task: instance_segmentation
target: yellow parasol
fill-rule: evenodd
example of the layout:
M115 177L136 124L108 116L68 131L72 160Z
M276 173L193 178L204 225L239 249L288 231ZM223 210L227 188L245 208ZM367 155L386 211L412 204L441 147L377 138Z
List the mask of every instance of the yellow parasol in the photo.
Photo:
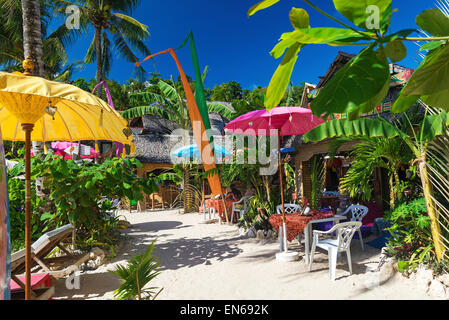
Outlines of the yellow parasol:
M25 195L25 299L29 300L31 296L31 205L31 191L30 163L31 141L45 141L68 140L72 141L89 140L109 140L131 145L133 150L132 137L126 120L121 117L114 109L101 99L74 86L48 80L38 77L30 76L34 67L28 56L23 65L25 70L25 74L0 72L0 127L4 140L19 141L25 141L25 176L26 180Z
M131 145L131 136L127 137L124 131L128 125L127 121L115 110L104 101L92 94L71 85L47 80L37 77L0 72L0 123L4 141L25 141L25 132L20 125L24 123L34 124L34 128L31 134L31 140L44 142L62 140L67 141L100 140L115 141L125 144Z

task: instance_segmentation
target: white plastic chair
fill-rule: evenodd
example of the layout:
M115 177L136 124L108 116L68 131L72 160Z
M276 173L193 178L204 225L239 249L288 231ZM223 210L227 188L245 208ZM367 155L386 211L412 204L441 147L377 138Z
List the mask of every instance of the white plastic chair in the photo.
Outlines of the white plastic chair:
M360 205L350 205L342 215L345 215L351 211L352 215L350 219L350 221L362 222L362 220L366 215L368 212L368 207ZM362 250L365 251L365 249L361 231L359 227L358 232L358 233L361 243Z
M246 197L242 197L238 202L233 202L232 205L231 224L234 220L234 213L238 214L240 219L244 214L245 212L249 210L250 203L251 197L247 196ZM235 205L240 204L243 203L243 209L237 209Z
M350 273L352 276L352 265L350 249L351 241L355 233L361 226L361 222L350 221L352 222L341 223L336 225L328 231L322 231L314 230L313 232L314 238L310 258L309 271L311 271L316 247L324 249L328 252L330 280L334 281L336 276L337 257L339 252L346 252ZM331 239L319 240L319 234L331 234L336 231L337 235L337 239Z
M300 206L296 204L284 204L285 213L287 214L299 212L300 210ZM282 205L278 205L276 208L277 214L282 214Z

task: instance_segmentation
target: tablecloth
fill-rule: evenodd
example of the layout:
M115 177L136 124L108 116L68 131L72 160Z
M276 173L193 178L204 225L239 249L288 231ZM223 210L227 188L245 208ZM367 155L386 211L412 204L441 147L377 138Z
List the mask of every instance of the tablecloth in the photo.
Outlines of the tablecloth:
M287 240L290 241L294 240L299 234L304 232L304 230L309 222L313 220L317 220L329 218L333 217L334 213L331 211L325 212L315 211L311 211L312 216L302 216L298 213L286 214L287 232ZM282 214L275 214L270 217L269 222L278 233L279 231L279 226L282 226L283 222Z
M206 208L214 208L222 219L225 219L223 201L222 199L207 199L209 200L205 200L205 204ZM226 202L226 208L228 213L228 217L230 218L232 213L232 211L231 213L233 201L234 203L236 201L228 199L224 201ZM203 212L203 208L201 208L199 212Z

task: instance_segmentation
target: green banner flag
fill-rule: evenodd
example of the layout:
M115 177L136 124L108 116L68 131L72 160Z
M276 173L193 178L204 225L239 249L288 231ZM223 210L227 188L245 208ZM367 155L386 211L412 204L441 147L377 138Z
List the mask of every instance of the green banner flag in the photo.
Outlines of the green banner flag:
M202 119L207 131L211 128L208 110L206 99L204 93L204 85L202 80L202 76L199 64L198 57L194 41L193 33L192 30L179 48L175 49L176 50L182 49L187 43L190 39L190 47L193 64L194 68L195 76L195 99L197 103ZM211 139L211 137L208 138Z

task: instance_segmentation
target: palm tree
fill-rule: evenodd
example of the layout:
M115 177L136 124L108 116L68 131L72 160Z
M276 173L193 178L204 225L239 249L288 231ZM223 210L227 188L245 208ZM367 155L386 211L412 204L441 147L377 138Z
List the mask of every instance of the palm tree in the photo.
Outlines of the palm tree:
M24 48L24 33L23 14L22 5L20 0L5 0L0 5L0 23L3 27L0 31L0 63L6 71L23 71L22 62L26 56ZM57 33L47 34L48 27L51 16L52 5L50 1L42 1L38 4L40 5L42 45L42 56L43 70L36 74L52 80L68 81L72 73L78 68L82 66L82 62L78 61L66 66L68 59L64 44ZM32 54L30 51L30 45L27 44L28 55ZM30 43L29 37L26 43Z
M401 138L393 138L375 137L371 138L363 137L357 139L361 142L354 146L351 151L352 164L347 173L341 181L341 188L347 192L353 198L360 198L365 201L369 201L372 195L370 183L375 168L382 168L386 169L389 175L390 195L390 206L393 210L397 203L396 199L400 199L402 195L400 188L400 181L398 172L401 164L409 162L412 158L411 151ZM347 141L347 138L342 141Z
M22 7L23 23L23 45L24 57L30 57L34 64L34 75L43 77L45 73L44 68L43 60L42 37L41 14L41 1L37 0L21 0Z
M146 56L151 53L143 41L148 40L149 34L148 27L130 16L133 11L140 4L140 0L77 0L73 2L62 0L55 0L57 11L64 16L67 6L78 6L80 10L80 29L76 29L68 30L64 24L56 31L64 40L69 41L84 35L88 32L90 28L94 28L94 35L90 46L84 60L87 64L95 62L97 66L96 75L97 82L102 82L111 70L113 53L129 62L135 63L139 60L135 53Z

